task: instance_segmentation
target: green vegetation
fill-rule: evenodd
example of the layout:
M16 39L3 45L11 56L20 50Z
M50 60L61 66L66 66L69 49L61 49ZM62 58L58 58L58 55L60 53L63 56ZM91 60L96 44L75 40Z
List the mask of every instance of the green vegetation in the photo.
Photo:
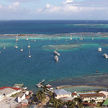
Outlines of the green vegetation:
M36 96L39 101L43 101L46 97L45 93L41 90L37 92L36 95Z

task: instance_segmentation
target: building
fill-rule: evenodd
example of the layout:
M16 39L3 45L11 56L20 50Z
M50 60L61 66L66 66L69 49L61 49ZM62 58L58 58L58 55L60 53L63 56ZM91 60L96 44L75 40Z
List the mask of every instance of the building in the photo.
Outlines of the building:
M101 91L98 93L103 93L106 97L107 99L108 97L108 92L106 91Z
M73 98L77 98L78 96L76 92L73 92L72 95Z
M68 97L66 98L71 98L72 96L71 97L71 92L66 91L63 89L57 89L55 90L54 91L56 100L57 99L64 98Z
M25 99L26 99L25 93L21 93L17 96L16 100L19 104L21 102Z
M19 103L26 99L26 98L29 94L29 91L24 91L26 92L22 92L17 95L16 101Z
M86 102L95 101L97 103L98 102L102 102L106 99L104 94L102 93L95 93L93 94L80 94L80 99L81 97L82 101Z
M10 87L1 87L0 90L0 101L1 101L6 98L18 93L22 91L21 90L20 88Z

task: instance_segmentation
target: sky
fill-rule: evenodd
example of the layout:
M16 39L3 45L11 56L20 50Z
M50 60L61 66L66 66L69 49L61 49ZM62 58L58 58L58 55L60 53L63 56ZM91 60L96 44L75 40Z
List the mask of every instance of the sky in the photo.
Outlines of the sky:
M0 20L108 20L108 0L0 0Z

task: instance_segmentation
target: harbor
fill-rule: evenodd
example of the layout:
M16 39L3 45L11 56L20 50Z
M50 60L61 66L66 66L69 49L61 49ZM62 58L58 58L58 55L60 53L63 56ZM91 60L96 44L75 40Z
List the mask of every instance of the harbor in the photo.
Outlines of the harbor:
M2 81L1 86L6 85L11 85L15 83L16 82L22 83L23 82L31 88L34 88L35 82L34 80L37 79L37 81L42 79L46 79L48 82L57 80L58 79L62 80L69 79L73 79L76 77L82 77L86 75L87 76L94 74L98 75L99 74L106 74L107 72L107 67L108 63L107 60L103 54L107 54L108 47L107 42L108 42L106 37L94 37L94 40L91 39L93 38L89 36L83 37L83 40L78 37L74 36L74 34L67 34L70 36L64 36L63 34L59 34L59 36L54 37L50 37L49 39L49 35L44 35L40 39L40 35L38 36L30 37L26 34L25 36L18 36L18 35L11 37L13 36L0 37L0 59L4 61L5 61L5 65L3 61L0 65L2 67L1 70L2 73L0 75L2 76L1 79ZM9 74L7 78L5 80L4 78L7 73ZM8 63L11 63L11 66L8 66ZM8 70L4 68L7 66ZM72 40L70 40L70 37L72 37ZM13 71L10 71L12 67ZM14 64L10 62L12 62L13 60ZM31 80L31 83L28 81ZM11 78L12 76L13 80ZM17 75L17 80L16 78Z

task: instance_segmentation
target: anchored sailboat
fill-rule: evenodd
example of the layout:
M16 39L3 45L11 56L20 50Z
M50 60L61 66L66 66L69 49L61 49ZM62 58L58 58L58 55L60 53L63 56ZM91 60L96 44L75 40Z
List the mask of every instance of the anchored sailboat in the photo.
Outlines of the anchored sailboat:
M29 48L29 53L28 57L31 58L31 56L32 58L31 53Z

